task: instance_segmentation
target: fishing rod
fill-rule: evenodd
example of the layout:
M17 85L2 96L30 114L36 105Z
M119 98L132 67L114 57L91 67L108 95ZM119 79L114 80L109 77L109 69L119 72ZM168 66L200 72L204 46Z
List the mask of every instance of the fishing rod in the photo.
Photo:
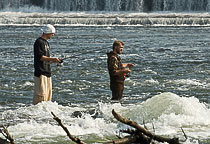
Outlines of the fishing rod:
M91 53L95 52L97 50L98 51L102 51L100 50L105 49L109 47L104 47L106 48L103 47L99 49L93 50L92 50L78 54L77 54L70 56L62 58L60 58L60 63L59 61L60 64L64 62L64 60L77 57L78 56Z
M65 61L64 60L77 57L78 56L86 54L95 52L96 50L91 50L83 53L82 53L70 56L62 58L60 58L60 60L59 64L61 64ZM125 77L130 78L128 77L132 77L131 76L130 72L126 74ZM104 47L106 48L103 47L99 49L96 49L99 51L101 51L102 49L106 49L109 47ZM133 67L129 67L130 71L132 68ZM108 52L108 51L107 50L107 52ZM57 64L57 66L58 66L58 65Z
M59 61L60 64L64 62L64 60L71 58L74 58L83 54L77 54L79 55L75 55L63 58L60 58L60 63Z
M81 53L66 57L64 55L64 58L60 58L59 57L60 61L61 62L57 63L57 68L60 67L61 67L65 60L72 58L74 58L85 54L92 53L97 51L101 51L102 49L106 49L111 46L105 46L107 47L103 47L98 49L90 50L86 52ZM78 51L77 50L77 52L78 52Z

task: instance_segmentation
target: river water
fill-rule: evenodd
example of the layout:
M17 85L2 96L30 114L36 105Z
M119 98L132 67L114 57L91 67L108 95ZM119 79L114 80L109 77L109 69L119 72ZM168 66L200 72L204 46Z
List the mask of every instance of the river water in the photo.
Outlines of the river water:
M144 120L148 128L153 131L152 124L154 124L156 134L166 136L177 137L186 144L210 144L210 80L209 76L210 72L209 60L210 54L210 27L201 25L191 26L182 25L176 26L166 25L162 26L122 25L106 25L55 24L56 30L56 34L49 42L51 46L51 55L62 58L68 57L61 66L52 65L53 77L53 102L44 102L37 105L32 105L33 91L33 43L41 34L40 28L42 24L2 24L0 30L0 125L7 125L10 133L14 138L17 144L55 144L60 143L64 144L71 143L63 130L53 119L51 112L54 112L62 121L65 126L69 129L70 133L80 138L87 143L101 143L116 138L115 135L119 135L119 131L128 127L115 120L111 113L113 108L120 114L137 122L142 125ZM109 88L109 78L106 61L107 59L106 53L112 49L112 44L114 40L121 40L125 42L124 52L121 56L124 63L129 62L135 64L130 77L126 79L125 84L124 96L122 102L110 102L111 92ZM180 127L182 127L188 137L186 142Z

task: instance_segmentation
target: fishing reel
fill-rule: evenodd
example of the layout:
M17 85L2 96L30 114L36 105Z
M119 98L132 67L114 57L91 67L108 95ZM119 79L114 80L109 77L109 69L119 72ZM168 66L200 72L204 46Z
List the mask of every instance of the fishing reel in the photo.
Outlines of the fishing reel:
M64 62L63 59L60 59L60 63L59 61L60 64Z
M128 73L126 74L126 78L128 78L132 75L129 73Z
M60 60L57 64L57 66L62 66L64 61L65 60L61 59Z

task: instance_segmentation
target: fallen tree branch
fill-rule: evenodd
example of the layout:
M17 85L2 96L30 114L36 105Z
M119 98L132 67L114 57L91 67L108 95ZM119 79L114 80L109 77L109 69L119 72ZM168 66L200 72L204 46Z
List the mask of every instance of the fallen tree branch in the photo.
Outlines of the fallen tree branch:
M137 141L137 137L135 136L129 136L131 137L127 137L120 139L112 140L112 141L105 143L108 144L128 144L135 143Z
M136 129L130 129L122 131L120 132L124 132L129 134L130 135L126 136L123 138L118 137L118 139L112 140L108 142L104 142L107 144L128 144L132 143L147 144L155 144L155 141L162 142L166 142L170 144L180 144L178 138L168 138L153 134L150 131L143 127L139 125L135 122L131 120L124 118L114 111L114 108L112 111L113 116L119 121ZM67 134L67 135L70 139L78 144L86 144L78 138L75 137L70 134L68 130L62 123L60 119L52 112L51 113L54 117L53 119L57 121L58 123L63 129ZM153 124L153 128L154 130L154 126Z
M78 144L87 144L85 143L78 138L75 137L71 135L67 128L63 125L60 119L52 112L50 113L55 117L53 119L57 121L58 123L63 129L66 133L67 135L70 139Z
M2 129L0 129L0 131L2 134L6 139L7 140L1 139L0 140L1 144L15 144L14 141L13 137L11 136L9 132L5 126L1 126L4 128ZM7 141L8 139L9 141L10 142Z
M138 133L136 130L134 135L134 133L130 131L131 132L127 131L123 131L126 133L131 133L129 132L133 133L129 136L123 137L125 138L117 139L113 140L109 142L106 142L106 144L129 144L133 143L144 144L154 144L154 141L153 143L151 138L150 140L150 138L146 136L141 133Z
M182 133L183 131L184 136L186 139L187 141L188 138L184 131L182 127L181 126Z
M179 141L179 139L177 138L171 138L173 139L163 137L158 135L156 135L152 133L148 130L142 127L135 122L131 120L124 118L114 111L114 108L112 111L113 116L119 121L125 124L137 129L138 131L151 138L154 140L158 141L159 142L166 142L170 144L180 144Z
M11 144L11 143L4 139L0 138L0 144Z

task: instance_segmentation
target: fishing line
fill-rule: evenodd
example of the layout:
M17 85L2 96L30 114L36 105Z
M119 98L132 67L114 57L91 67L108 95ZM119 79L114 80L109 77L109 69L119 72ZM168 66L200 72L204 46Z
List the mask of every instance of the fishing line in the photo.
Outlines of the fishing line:
M93 53L102 53L102 51L104 55L105 54L112 50L112 46L105 46L107 47L102 47L98 49L91 50L77 54L70 56L65 57L65 55L63 58L59 58L60 60L60 62L58 63L55 71L57 72L59 69L58 67L61 67L63 65L64 61L69 59L72 58L77 58L82 55ZM131 74L129 73L127 74L126 75L127 78L131 76ZM111 48L109 51L108 48L109 48L111 47ZM130 66L129 69L132 69ZM78 50L77 52L79 52ZM98 51L100 52L97 52Z
M62 58L58 58L61 60L58 64L57 62L56 69L53 71L51 72L55 74L58 72L59 72L61 66L62 67L64 62L69 59L72 58L77 58L82 55L93 53L101 53L106 54L107 52L107 49L111 47L109 46L105 46L107 47L102 47L98 49L91 50L77 54L71 56L65 57L65 56ZM73 53L76 53L81 52L79 51L75 52ZM106 49L106 52L104 52L105 51ZM62 53L61 55L63 55ZM100 52L97 52L98 51Z
M100 51L104 49L107 49L108 47L103 48L105 47L103 47L99 49L91 50L81 53L70 56L62 58L59 59L62 61L59 62L60 64L64 62L64 60L66 60L72 58L77 58L79 56L92 53L96 53L96 51Z

